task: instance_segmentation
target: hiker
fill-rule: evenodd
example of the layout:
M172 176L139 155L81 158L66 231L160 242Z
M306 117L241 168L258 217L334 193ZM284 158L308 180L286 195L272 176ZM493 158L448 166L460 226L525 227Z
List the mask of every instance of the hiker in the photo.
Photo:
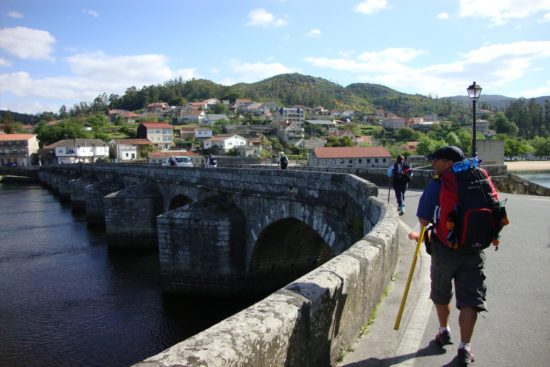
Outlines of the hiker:
M282 170L286 169L288 165L288 159L285 154L285 153L281 151L279 159L278 164Z
M171 156L169 159L169 165L172 166L177 166L177 164L176 160L174 156Z
M410 166L403 155L399 155L393 165L389 167L388 171L388 175L391 179L391 183L394 189L395 194L399 213L401 215L405 214L405 194L412 175L412 170Z
M449 245L449 236L438 237L438 233L432 231L430 238L431 268L431 291L430 296L435 306L439 323L439 329L434 340L441 346L453 344L452 334L448 322L451 310L450 301L453 295L452 284L453 279L456 295L456 306L459 310L460 342L458 347L457 358L460 366L467 366L474 361L474 356L471 350L471 340L478 313L487 310L486 303L486 287L484 271L485 257L484 251L462 252ZM435 224L436 229L441 228L437 224L439 218L434 218L435 214L441 212L444 203L440 203L440 192L443 186L441 178L444 174L453 175L451 169L456 161L458 166L469 161L458 147L448 146L437 150L426 158L431 161L434 172L439 178L430 182L424 191L420 199L417 211L417 216L421 225L425 226ZM418 239L418 234L413 232L408 238ZM449 227L447 218L446 226Z

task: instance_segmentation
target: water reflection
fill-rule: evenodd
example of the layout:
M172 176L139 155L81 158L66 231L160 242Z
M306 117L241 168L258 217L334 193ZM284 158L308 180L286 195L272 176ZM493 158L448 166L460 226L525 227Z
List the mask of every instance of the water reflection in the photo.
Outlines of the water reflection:
M85 215L72 213L69 205L62 205L47 191L37 186L17 186L0 184L0 366L128 366L160 351L206 328L254 302L258 297L231 299L188 298L179 296L164 296L160 293L158 256L155 251L125 251L107 249L104 231L87 228Z

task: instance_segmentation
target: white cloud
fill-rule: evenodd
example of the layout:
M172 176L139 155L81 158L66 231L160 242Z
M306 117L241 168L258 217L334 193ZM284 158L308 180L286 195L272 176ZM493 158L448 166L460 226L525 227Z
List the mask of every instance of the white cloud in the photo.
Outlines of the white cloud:
M305 36L309 38L319 38L321 35L321 30L317 29L312 29L306 33Z
M112 94L123 94L128 87L133 86L140 88L145 85L156 84L180 77L185 80L196 77L195 69L186 69L172 70L168 67L166 57L161 55L111 56L99 51L94 53L74 55L65 60L73 74L69 76L40 78L36 79L26 72L20 72L0 74L0 94L8 94L30 98L36 97L59 101L59 105L64 104L70 105L83 101L91 101L101 93Z
M264 9L263 8L259 8L253 10L249 12L248 21L246 24L248 26L260 26L265 28L270 26L277 27L281 27L286 25L286 20L282 18L278 18Z
M7 67L11 66L11 63L9 61L2 58L0 58L0 67Z
M333 58L309 57L304 60L317 67L352 73L357 80L378 83L405 90L428 94L449 95L464 94L464 89L476 75L483 77L478 81L488 90L509 86L527 74L538 71L537 64L542 60L550 60L550 41L539 41L535 42L523 41L506 44L487 45L461 55L457 55L457 60L452 62L421 67L414 67L409 64L425 52L421 50L405 48L391 48L374 52L364 52L353 58Z
M540 20L540 22L550 22L550 12L549 12L545 14Z
M99 17L99 13L97 11L93 10L86 9L82 9L82 12L87 15L95 17Z
M388 4L387 0L366 0L356 4L352 9L356 12L362 13L370 15L374 13L382 10L386 8Z
M459 0L459 13L460 17L468 17L489 18L493 25L499 25L504 24L508 21L514 19L520 19L527 18L541 12L547 13L550 9L550 1L546 0L509 0L505 1L499 0L486 0L482 1L474 0Z
M446 20L450 18L449 14L447 12L443 12L436 15L437 19L444 20Z
M53 51L53 45L56 41L55 38L46 31L27 28L18 26L14 28L6 28L0 29L0 47L10 53L22 59L43 59L50 60L54 59L50 55Z
M23 18L25 16L21 13L16 11L10 11L8 14L9 17L19 19Z
M280 74L295 72L295 70L278 63L265 63L261 62L253 63L242 62L234 59L230 61L230 68L232 72L236 74L235 79L241 82L255 82L270 77Z

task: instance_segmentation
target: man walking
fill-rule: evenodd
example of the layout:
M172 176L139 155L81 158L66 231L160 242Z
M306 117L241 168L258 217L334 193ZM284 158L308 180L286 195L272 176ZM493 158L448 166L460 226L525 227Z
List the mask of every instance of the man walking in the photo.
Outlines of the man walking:
M392 183L396 197L399 214L401 215L405 214L405 194L408 187L408 183L410 182L410 176L412 172L411 168L405 160L403 155L399 155L396 161L391 168L391 173Z
M460 343L458 348L457 359L460 366L467 366L474 361L474 356L471 350L471 340L477 318L478 312L487 311L486 304L486 288L484 271L485 255L483 251L468 253L461 252L449 247L445 238L439 239L435 232L430 235L431 243L431 291L430 296L435 306L439 323L439 329L435 338L436 342L441 346L453 344L452 335L448 323L451 310L450 301L453 295L452 284L453 279L456 293L456 306L459 310ZM435 213L439 213L440 207L439 196L442 184L439 179L435 179L427 186L420 199L416 214L422 226L427 226L431 223L437 223L438 219ZM444 173L452 167L455 162L463 161L465 157L462 151L457 147L451 145L432 152L427 158L432 161L434 172L438 177L442 177Z

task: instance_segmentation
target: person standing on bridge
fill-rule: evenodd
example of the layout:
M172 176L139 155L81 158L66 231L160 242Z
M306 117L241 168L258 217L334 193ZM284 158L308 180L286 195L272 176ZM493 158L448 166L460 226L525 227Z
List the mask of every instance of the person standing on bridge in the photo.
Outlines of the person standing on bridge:
M431 291L430 296L435 306L439 323L439 329L435 338L436 342L441 346L453 344L452 336L448 322L451 310L450 301L453 295L452 284L453 279L456 293L456 305L459 310L460 343L458 348L457 357L460 366L467 366L475 360L471 348L471 340L477 318L478 312L487 311L486 304L486 287L484 270L485 260L485 253L481 251L472 253L464 253L452 249L437 237L437 233L433 233L429 236L432 261L430 270L431 278ZM441 181L437 178L428 184L420 199L417 211L417 216L421 225L426 226L437 222L436 214L440 210L439 196L442 185ZM459 148L454 146L448 146L437 150L426 158L431 161L436 177L441 177L456 162L464 160L465 156ZM418 233L410 232L409 238L418 239Z
M280 153L279 160L279 165L282 170L286 169L288 165L288 158L286 157L285 153L281 151Z

